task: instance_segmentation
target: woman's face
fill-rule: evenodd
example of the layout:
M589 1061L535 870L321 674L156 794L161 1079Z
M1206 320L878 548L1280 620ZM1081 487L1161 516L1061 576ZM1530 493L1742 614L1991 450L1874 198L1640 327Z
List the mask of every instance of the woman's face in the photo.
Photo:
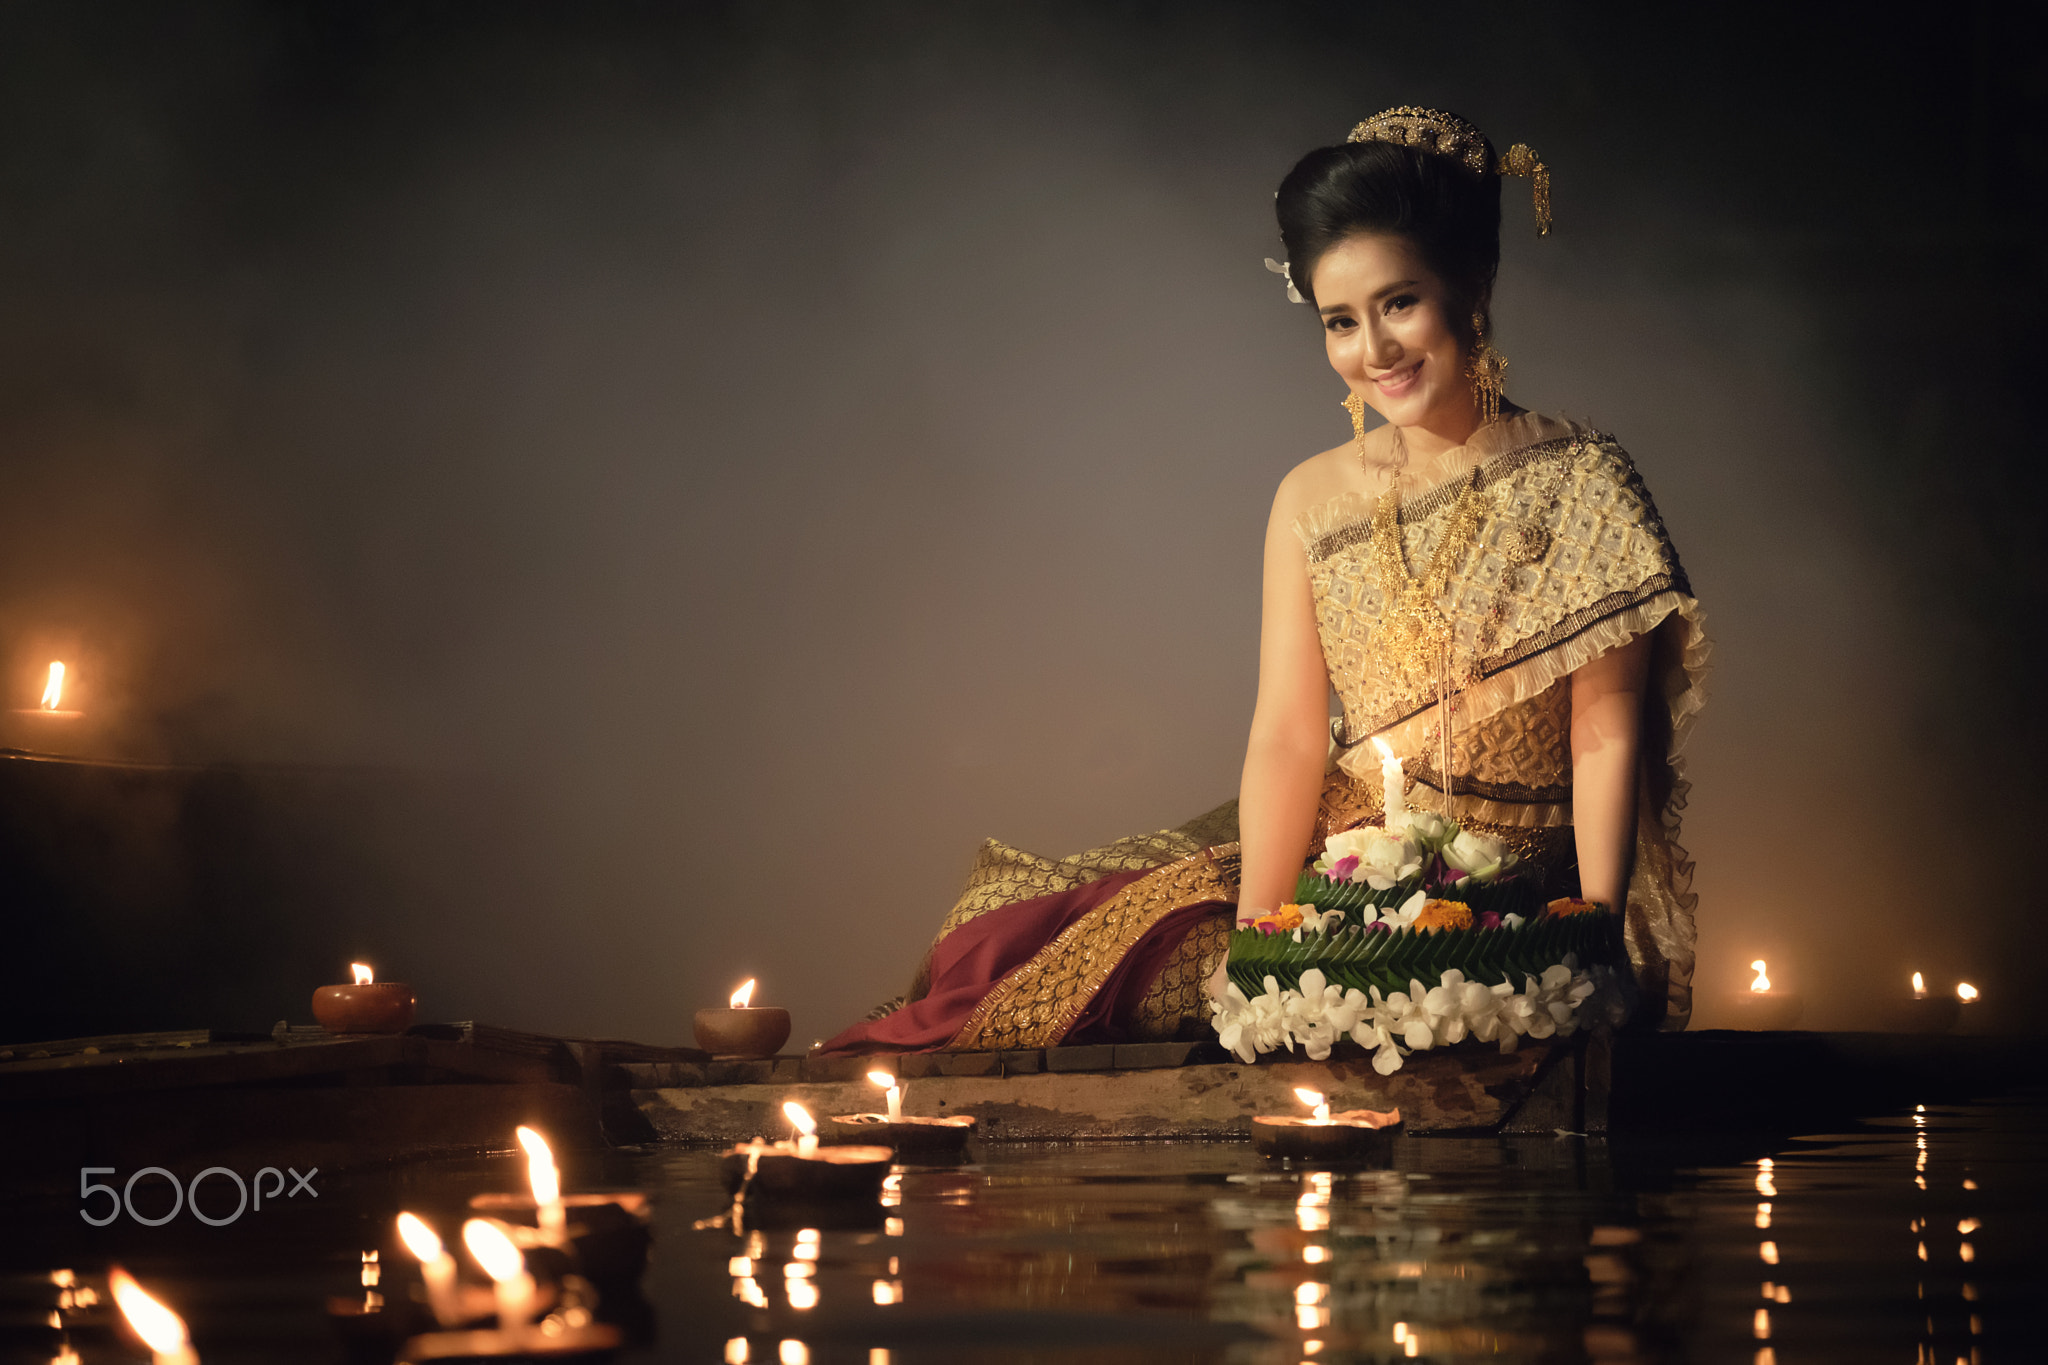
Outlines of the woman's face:
M1465 351L1452 327L1446 289L1406 238L1385 234L1357 234L1340 241L1316 262L1311 283L1325 332L1326 350L1332 367L1371 408L1397 427L1423 427L1461 441L1476 424L1477 410L1466 368Z

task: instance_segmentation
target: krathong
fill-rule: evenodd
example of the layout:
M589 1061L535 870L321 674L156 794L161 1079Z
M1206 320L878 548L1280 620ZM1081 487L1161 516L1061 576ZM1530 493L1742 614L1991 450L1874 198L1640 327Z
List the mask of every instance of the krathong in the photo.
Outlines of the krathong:
M1409 1053L1473 1039L1512 1052L1524 1037L1569 1036L1581 1026L1587 1001L1599 997L1598 1011L1615 1019L1621 1001L1611 971L1613 919L1605 906L1578 899L1544 900L1536 878L1523 875L1517 855L1493 837L1463 829L1437 812L1411 809L1386 828L1367 826L1336 833L1297 884L1293 902L1241 924L1231 938L1225 993L1211 1007L1223 1046L1246 1062L1282 1047L1322 1061L1345 1036L1370 1051L1376 1072L1391 1075Z

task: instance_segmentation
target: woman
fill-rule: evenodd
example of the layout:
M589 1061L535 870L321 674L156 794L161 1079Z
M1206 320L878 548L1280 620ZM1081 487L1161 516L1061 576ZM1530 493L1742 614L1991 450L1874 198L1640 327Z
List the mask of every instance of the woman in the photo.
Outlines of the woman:
M1185 826L1051 862L990 842L905 997L824 1044L823 1051L1032 1049L1064 1042L1192 1036L1205 1027L1205 997L1220 991L1230 929L1291 900L1302 868L1333 832L1383 820L1381 744L1402 763L1408 805L1437 810L1514 850L1549 893L1621 905L1639 1023L1680 1029L1690 1013L1694 901L1676 823L1685 798L1677 751L1701 703L1707 648L1697 604L1649 495L1613 440L1501 400L1502 359L1487 340L1499 248L1501 176L1533 176L1539 229L1548 231L1548 173L1522 145L1500 158L1479 130L1450 114L1402 107L1360 123L1346 143L1309 152L1284 179L1276 199L1289 297L1315 309L1330 365L1348 386L1354 439L1303 462L1281 481L1266 533L1259 690L1238 801ZM1366 431L1366 407L1385 423Z

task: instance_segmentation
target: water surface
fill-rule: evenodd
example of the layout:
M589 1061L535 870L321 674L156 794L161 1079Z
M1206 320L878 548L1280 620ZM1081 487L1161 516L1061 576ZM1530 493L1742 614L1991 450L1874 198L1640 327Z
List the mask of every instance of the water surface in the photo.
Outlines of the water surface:
M1684 1135L1401 1140L1390 1170L1280 1167L1238 1144L992 1145L959 1168L906 1167L866 1228L703 1226L726 1211L712 1151L675 1148L610 1153L571 1170L571 1182L646 1187L658 1198L657 1250L643 1285L652 1336L621 1360L899 1365L965 1361L1199 1362L1498 1361L1984 1362L2041 1359L2042 1147L2048 1096L1873 1115L1837 1131L1792 1137ZM509 1156L419 1165L328 1182L318 1202L224 1228L73 1228L68 1205L23 1214L8 1239L4 1360L51 1362L58 1337L46 1327L49 1267L96 1273L116 1254L187 1313L206 1362L341 1362L322 1309L327 1296L360 1294L361 1251L384 1247L395 1210L410 1206L451 1229L469 1192L516 1185L519 1168ZM103 1330L73 1334L83 1362L131 1360ZM384 1292L404 1293L402 1274L387 1273Z

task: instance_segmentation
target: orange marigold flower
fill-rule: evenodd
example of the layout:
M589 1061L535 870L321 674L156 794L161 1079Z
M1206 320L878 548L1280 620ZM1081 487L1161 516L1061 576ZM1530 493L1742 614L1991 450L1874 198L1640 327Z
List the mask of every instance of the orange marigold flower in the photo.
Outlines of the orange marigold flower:
M1433 899L1426 902L1413 923L1413 928L1418 931L1432 930L1448 928L1467 929L1472 928L1473 918L1469 905L1456 901Z
M1594 913L1604 913L1606 909L1605 905L1599 902L1575 898L1561 898L1548 902L1547 913L1553 916L1569 916Z
M1255 927L1276 932L1289 932L1302 926L1304 922L1303 908L1299 905L1290 903L1278 906L1275 910L1259 917L1254 922Z

